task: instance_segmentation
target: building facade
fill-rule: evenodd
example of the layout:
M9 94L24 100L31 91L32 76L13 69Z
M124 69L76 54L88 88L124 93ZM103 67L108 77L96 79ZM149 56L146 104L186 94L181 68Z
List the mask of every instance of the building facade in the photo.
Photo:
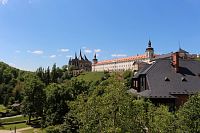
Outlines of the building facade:
M82 53L80 49L80 54L78 58L76 53L75 52L75 57L74 59L70 58L68 65L68 69L71 69L73 73L73 75L78 75L82 72L87 71L92 71L92 62L88 60L88 59L85 54L83 58Z
M140 70L138 72L133 78L132 83L132 88L133 88L132 92L136 91L136 94L149 99L154 103L158 105L161 104L165 104L170 106L171 107L177 106L178 107L182 105L188 100L189 96L194 94L200 92L200 62L192 59L181 56L180 52L174 52L176 53L171 53L171 54L170 58L160 58L156 60L155 60L153 64L149 64L144 67Z
M110 71L108 72L117 71L125 71L127 70L136 71L140 69L140 67L142 67L144 63L150 63L150 60L155 57L154 50L154 48L153 48L150 40L149 39L148 46L146 49L145 54L134 56L124 58L120 58L111 60L107 60L98 62L98 60L95 53L95 55L93 61L92 67L92 71Z

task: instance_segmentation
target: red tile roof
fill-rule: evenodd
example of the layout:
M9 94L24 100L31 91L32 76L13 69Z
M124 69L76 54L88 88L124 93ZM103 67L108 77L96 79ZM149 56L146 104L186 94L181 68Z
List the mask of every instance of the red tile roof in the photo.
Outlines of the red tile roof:
M141 59L145 59L146 57L146 55L144 54L142 55L132 56L123 58L119 58L111 60L107 60L101 61L94 65L96 65L109 64L115 62L119 63L120 62L132 61Z

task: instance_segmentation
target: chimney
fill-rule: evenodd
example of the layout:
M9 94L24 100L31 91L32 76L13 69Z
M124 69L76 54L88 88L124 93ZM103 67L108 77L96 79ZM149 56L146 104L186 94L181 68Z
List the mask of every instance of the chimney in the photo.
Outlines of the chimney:
M175 69L176 72L179 72L179 52L175 52L177 53L173 53L172 56L172 60L173 60L172 64Z

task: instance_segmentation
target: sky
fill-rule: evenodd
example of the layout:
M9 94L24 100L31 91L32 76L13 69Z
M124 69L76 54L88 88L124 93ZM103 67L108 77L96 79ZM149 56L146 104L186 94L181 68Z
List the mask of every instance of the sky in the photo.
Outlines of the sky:
M12 66L25 70L33 71L40 67L51 67L55 62L59 67L68 64L69 57L74 57L75 52L79 53L80 49L91 61L95 53L98 53L98 60L104 60L140 54L144 54L149 39L151 40L156 54L163 54L178 50L179 46L191 53L200 53L200 0L0 0L0 60Z

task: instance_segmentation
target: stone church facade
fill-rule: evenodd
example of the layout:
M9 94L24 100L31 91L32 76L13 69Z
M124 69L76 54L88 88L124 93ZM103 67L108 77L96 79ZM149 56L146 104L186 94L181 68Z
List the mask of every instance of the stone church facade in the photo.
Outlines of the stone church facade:
M87 55L82 56L82 53L80 49L80 53L78 58L76 53L75 52L75 57L74 59L70 58L68 65L68 69L72 69L73 75L75 75L75 76L80 74L82 72L88 71L92 71L92 62L88 60L89 59L85 56Z

